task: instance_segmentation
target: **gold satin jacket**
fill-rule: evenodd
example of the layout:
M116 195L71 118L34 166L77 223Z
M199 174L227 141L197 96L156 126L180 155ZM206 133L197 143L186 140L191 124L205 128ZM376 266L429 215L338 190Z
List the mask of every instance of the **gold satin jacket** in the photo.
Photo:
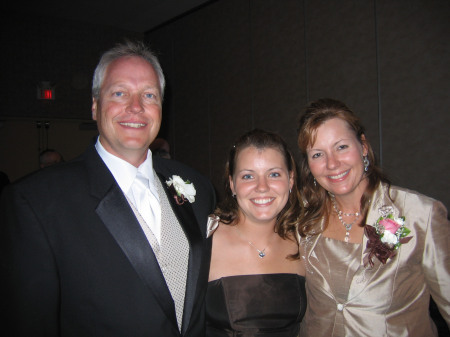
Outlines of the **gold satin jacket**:
M302 323L300 337L337 336L367 336L376 337L381 336L412 337L437 336L436 328L429 315L429 299L430 293L446 322L450 327L450 266L449 243L450 223L447 217L447 211L442 203L413 191L394 186L389 189L392 200L388 197L387 185L380 184L373 196L367 219L367 224L374 224L380 216L379 209L384 206L391 206L395 217L406 216L405 224L411 231L412 239L407 243L401 245L395 257L387 260L386 264L382 264L375 256L373 259L374 267L364 267L364 258L368 253L366 247L368 239L364 234L359 268L351 281L347 300L341 304L336 301L330 286L331 280L324 277L321 268L321 263L314 254L314 249L321 234L301 239L300 247L306 264L306 286L308 302L308 308ZM339 263L335 256L330 256L334 263ZM343 325L335 324L344 321Z

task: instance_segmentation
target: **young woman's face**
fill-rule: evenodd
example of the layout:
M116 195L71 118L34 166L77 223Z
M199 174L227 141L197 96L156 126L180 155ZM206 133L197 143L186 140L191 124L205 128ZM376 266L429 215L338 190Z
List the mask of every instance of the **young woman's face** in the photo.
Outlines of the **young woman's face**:
M288 200L290 191L293 185L293 173L289 172L283 156L277 149L271 148L260 149L250 146L241 151L237 157L234 176L230 178L230 188L235 195L241 212L247 221L251 221L257 223L275 222L278 215L285 206Z

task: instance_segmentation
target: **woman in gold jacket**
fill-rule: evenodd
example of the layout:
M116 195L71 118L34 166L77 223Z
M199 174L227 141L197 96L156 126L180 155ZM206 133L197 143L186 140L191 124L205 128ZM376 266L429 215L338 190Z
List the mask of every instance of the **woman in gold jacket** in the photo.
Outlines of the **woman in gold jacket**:
M306 287L308 299L308 307L302 326L301 336L418 336L437 336L436 327L429 315L430 293L446 322L450 327L450 269L449 240L450 224L447 217L447 211L442 203L413 191L391 185L376 165L374 154L358 118L344 103L330 99L321 99L310 104L301 118L298 131L298 144L303 155L300 184L305 202L305 215L300 221L301 249L306 265Z

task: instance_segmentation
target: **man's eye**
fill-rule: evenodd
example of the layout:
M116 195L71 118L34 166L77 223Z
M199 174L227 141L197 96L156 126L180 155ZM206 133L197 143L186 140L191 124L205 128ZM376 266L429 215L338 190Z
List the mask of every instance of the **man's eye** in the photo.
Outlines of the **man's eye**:
M156 97L155 95L151 93L147 93L146 95L145 93L145 97L148 99L152 99Z
M125 94L122 92L114 92L114 94L112 94L116 97L121 97Z

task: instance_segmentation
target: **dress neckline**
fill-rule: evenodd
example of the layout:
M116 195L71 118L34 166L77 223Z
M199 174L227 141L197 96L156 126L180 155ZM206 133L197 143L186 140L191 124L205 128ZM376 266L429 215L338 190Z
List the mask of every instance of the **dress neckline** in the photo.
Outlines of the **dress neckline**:
M344 240L334 239L336 238L327 237L322 234L321 237L323 240L327 241L329 240L333 242L342 242L342 244L351 245L361 245L362 243L345 242Z
M208 280L208 284L211 283L218 283L222 281L223 280L230 279L256 277L270 276L291 277L296 276L302 279L305 279L305 276L294 273L267 273L263 274L248 274L236 275L232 275L221 277L220 278L209 281Z

